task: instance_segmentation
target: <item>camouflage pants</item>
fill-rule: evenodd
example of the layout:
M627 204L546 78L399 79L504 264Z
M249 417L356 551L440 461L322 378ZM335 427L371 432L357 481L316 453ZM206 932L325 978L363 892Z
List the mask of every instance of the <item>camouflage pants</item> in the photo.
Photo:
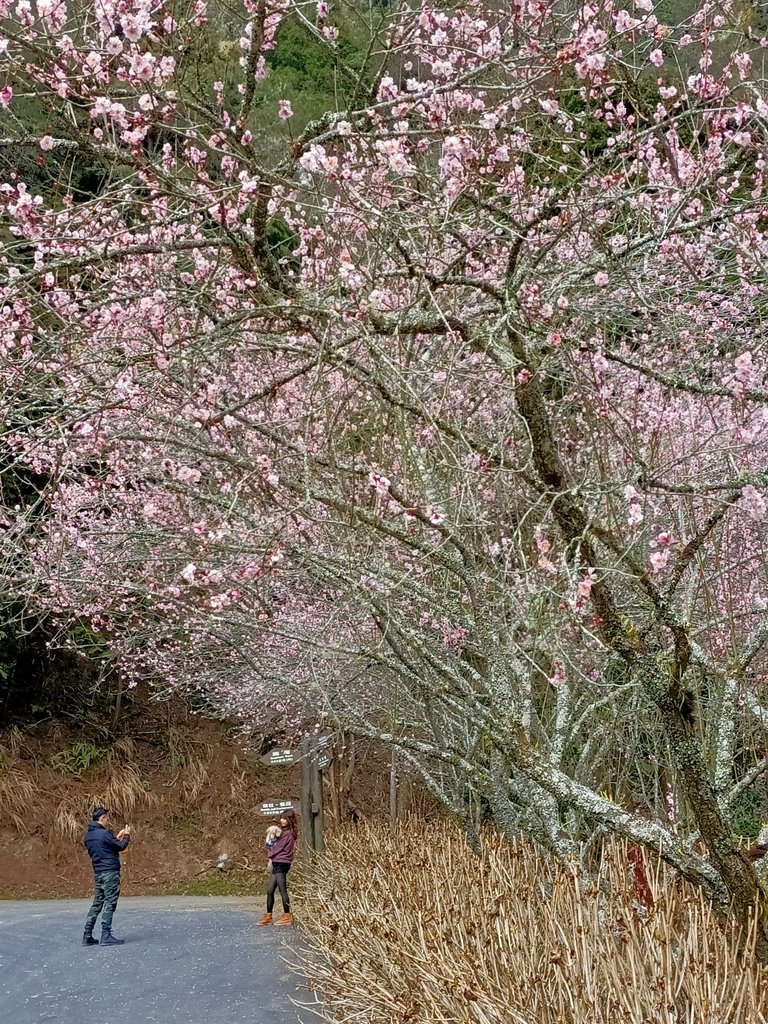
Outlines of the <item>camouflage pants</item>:
M120 893L120 871L109 871L95 874L94 898L86 919L86 931L91 933L96 922L98 916L102 911L102 928L111 928L112 919Z

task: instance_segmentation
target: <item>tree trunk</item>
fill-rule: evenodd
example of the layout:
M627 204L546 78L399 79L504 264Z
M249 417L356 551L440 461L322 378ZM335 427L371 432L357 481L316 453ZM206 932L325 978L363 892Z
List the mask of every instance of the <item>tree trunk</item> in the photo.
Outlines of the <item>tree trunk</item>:
M111 733L116 733L119 723L121 711L123 691L124 686L122 674L118 668L117 675L117 684L114 707L110 727Z
M390 820L394 822L398 819L398 784L397 771L396 748L392 745L391 752L389 775L389 806Z
M744 929L748 928L757 906L760 894L755 871L743 855L730 826L722 813L713 784L710 780L700 743L696 737L696 716L691 697L683 689L677 671L663 672L657 661L648 658L640 668L646 690L659 710L683 793L696 821L702 839L708 849L711 862L721 876L731 898L729 904L715 907L724 920L734 918ZM768 935L762 922L758 932L755 950L760 962L768 964Z
M696 732L695 708L682 683L690 652L686 629L677 625L660 598L654 608L657 627L671 630L676 654L668 667L660 663L660 656L648 651L637 630L631 631L618 613L614 595L605 580L592 587L592 599L599 618L599 630L603 641L623 659L627 667L627 677L638 675L649 698L659 710L663 728L669 741L682 792L694 816L703 841L707 845L711 863L721 877L730 900L714 902L722 921L735 919L746 930L756 910L759 890L755 873L740 851L736 840L720 809ZM510 331L509 340L515 359L531 371L527 380L516 384L517 405L530 433L533 463L542 483L552 494L552 512L564 539L584 567L598 565L589 517L570 487L534 365L530 367L523 339L514 331ZM768 963L768 932L761 921L755 947L755 954L762 963ZM499 362L510 363L502 354Z

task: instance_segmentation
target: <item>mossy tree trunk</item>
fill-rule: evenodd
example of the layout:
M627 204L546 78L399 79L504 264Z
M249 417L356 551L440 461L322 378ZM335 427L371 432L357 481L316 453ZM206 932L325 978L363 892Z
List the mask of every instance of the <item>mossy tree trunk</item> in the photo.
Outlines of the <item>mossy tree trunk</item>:
M626 680L639 680L650 703L656 707L670 749L680 791L695 821L713 867L721 878L727 898L720 895L713 900L722 921L736 920L746 930L752 921L760 892L755 871L742 853L732 829L721 808L697 732L697 711L693 697L684 684L692 650L686 625L679 620L641 566L630 564L626 558L624 568L631 568L648 597L654 621L650 631L646 623L634 623L617 609L617 597L605 579L595 583L592 592L600 637L605 644L623 660ZM598 545L610 546L610 536L598 525L592 524L585 508L578 500L558 448L557 438L536 373L523 339L517 332L511 330L508 337L515 370L525 368L529 373L516 377L517 406L529 430L532 461L543 490L551 497L553 515L567 545L582 567L599 565ZM754 951L761 962L768 963L768 931L762 918ZM496 352L500 362L510 368L509 352Z

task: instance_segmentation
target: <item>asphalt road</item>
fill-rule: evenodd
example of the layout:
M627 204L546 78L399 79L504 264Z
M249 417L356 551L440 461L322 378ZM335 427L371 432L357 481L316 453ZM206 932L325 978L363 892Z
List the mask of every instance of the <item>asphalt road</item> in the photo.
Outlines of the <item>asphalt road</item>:
M292 998L307 1006L312 998L297 988L297 977L281 959L292 955L285 945L294 935L293 928L256 927L261 905L242 898L121 898L113 922L113 934L127 941L120 947L81 946L81 938L89 900L0 902L0 1020L5 1024L33 1024L54 1020L59 1024L123 1021L139 1024L294 1024L318 1020L309 1010L298 1010Z

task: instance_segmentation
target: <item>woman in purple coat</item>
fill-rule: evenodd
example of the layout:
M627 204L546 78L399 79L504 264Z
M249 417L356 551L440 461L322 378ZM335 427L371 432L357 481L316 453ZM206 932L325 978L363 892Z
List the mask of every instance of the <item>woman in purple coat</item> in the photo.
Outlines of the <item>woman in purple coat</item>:
M288 894L286 877L294 858L295 846L298 833L296 817L294 811L290 809L284 812L280 819L281 833L265 848L271 870L271 875L267 893L267 910L258 923L262 925L287 925L293 923L293 916L290 910L290 899ZM283 908L283 915L273 922L273 912L276 889L280 891Z

